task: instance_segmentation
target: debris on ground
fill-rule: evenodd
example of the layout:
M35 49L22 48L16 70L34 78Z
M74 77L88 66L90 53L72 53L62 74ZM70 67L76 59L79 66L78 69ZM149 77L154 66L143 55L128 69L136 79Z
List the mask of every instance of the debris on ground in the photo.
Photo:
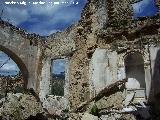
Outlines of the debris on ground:
M136 96L136 92L132 89L131 92L127 93L125 89L124 85L127 81L127 79L123 79L107 86L104 88L94 97L78 106L76 109L70 110L57 109L57 111L55 108L51 109L44 108L43 105L44 105L37 96L35 92L33 90L29 90L29 92L25 93L7 93L6 97L0 99L0 120L149 120L153 119L155 120L159 120L159 115L155 114L154 114L152 106L148 104L147 103L144 99L144 98L137 100Z

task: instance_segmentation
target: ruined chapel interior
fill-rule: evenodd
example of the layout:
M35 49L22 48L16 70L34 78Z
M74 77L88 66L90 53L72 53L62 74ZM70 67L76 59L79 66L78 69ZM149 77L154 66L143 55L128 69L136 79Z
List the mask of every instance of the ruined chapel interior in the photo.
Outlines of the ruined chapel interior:
M17 65L21 72L15 77L9 76L11 77L0 76L0 119L5 120L44 120L127 120L160 120L160 63L160 17L158 13L153 16L134 18L132 4L137 1L133 0L88 0L88 2L83 9L80 20L63 31L54 33L48 36L43 36L33 33L29 33L23 29L17 27L4 20L0 20L0 50L9 56ZM52 75L52 71L56 71L53 65L58 64L56 60L61 60L65 67L61 73ZM98 109L98 113L92 112L93 108ZM16 113L13 104L17 104ZM26 107L30 105L30 109ZM41 115L45 118L40 118Z

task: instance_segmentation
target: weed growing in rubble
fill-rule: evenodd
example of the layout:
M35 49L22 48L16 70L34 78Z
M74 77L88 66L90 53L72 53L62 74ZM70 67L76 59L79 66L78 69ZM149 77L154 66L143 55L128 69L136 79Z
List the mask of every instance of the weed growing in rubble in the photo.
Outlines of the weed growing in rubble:
M91 107L90 114L97 116L98 116L99 112L98 108L96 104L95 104Z

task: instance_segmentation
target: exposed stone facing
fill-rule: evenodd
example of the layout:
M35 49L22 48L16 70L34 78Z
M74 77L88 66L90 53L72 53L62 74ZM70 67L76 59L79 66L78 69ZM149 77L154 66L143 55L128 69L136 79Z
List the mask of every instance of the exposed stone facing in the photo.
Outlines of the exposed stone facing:
M70 60L70 62L71 66L69 70L70 70L69 77L70 75L69 91L69 99L71 102L73 99L74 103L72 101L71 105L72 106L76 106L80 104L80 102L82 102L86 101L89 97L89 90L88 75L87 77L88 71L88 60L86 59L87 55L85 56L84 57L85 52L84 54L83 50L78 50L73 56Z
M74 25L72 26L64 31L65 32L58 32L55 34L53 34L47 38L45 43L47 47L44 46L44 52L45 56L48 56L52 58L52 59L60 56L69 56L72 52L76 50L75 43L74 39L76 38L76 34L75 31L77 30L76 25Z
M31 44L34 43L34 45L37 45L38 43L38 39L40 39L45 38L41 36L36 34L35 33L31 34L25 31L24 29L16 27L17 26L14 26L11 24L5 21L1 20L0 21L0 26L3 28L8 27L10 30L15 32L24 38L29 39Z
M114 20L112 21L117 20L115 21L120 20L131 19L132 17L132 13L133 15L131 4L131 0L124 0L126 1L122 0L109 0L108 2L108 6L107 6L109 11L107 11L111 13L109 14L113 14L109 16L111 16L111 21Z
M106 108L110 108L112 105L112 109L115 109L113 108L118 109L122 109L123 107L123 102L125 99L125 94L122 92L118 92L116 93L115 93L108 97L104 97L100 100L96 102L97 107L100 109Z
M25 85L25 87L32 88L34 88L36 91L36 86L34 82L36 82L37 78L37 74L35 73L36 67L37 64L35 64L38 57L37 52L38 48L35 46L30 45L30 41L29 40L25 38L20 34L15 31L12 30L10 26L5 26L0 28L0 50L1 50L7 54L16 62L22 73L24 79Z

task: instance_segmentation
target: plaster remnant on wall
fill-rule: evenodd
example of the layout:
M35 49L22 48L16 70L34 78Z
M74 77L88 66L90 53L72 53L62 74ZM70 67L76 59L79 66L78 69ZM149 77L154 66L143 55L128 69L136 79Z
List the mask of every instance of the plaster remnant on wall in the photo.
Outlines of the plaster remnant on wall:
M42 76L42 78L40 82L40 91L39 96L42 102L43 101L47 98L45 97L50 94L51 87L50 89L51 86L50 85L51 81L50 83L51 78L50 80L50 76L51 72L50 74L51 67L50 69L51 64L51 60L48 58L44 60L43 61Z
M98 93L99 91L107 85L111 84L112 83L116 80L117 80L117 69L116 71L117 67L116 68L117 64L116 62L117 60L116 52L111 52L106 49L101 49L97 48L94 53L90 63L90 83L91 81L90 85L92 85L91 88L95 92L94 94Z

